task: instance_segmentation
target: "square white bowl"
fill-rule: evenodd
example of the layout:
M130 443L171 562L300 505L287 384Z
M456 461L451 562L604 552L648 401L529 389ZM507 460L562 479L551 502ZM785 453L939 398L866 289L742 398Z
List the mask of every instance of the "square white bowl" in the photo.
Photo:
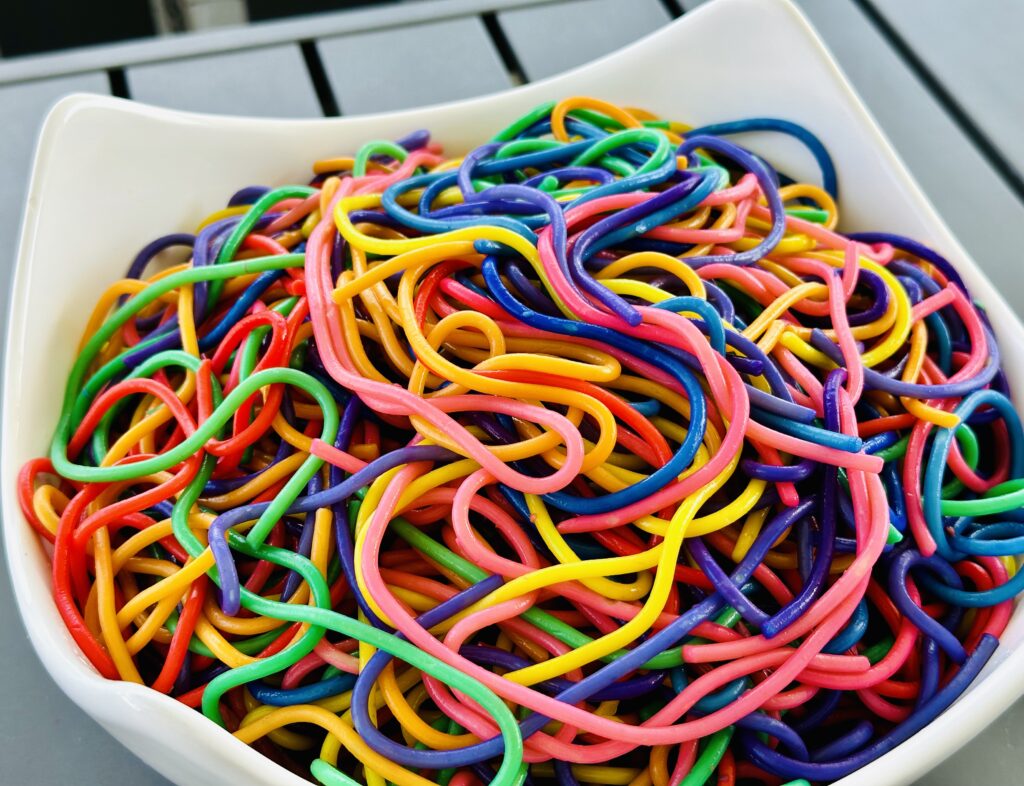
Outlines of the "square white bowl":
M33 645L54 680L79 705L139 757L176 783L197 786L243 783L266 786L305 783L175 700L136 685L104 680L92 668L68 634L51 599L49 560L40 542L21 515L14 492L16 475L23 462L46 452L78 338L94 302L110 282L122 276L132 255L153 236L192 227L242 185L303 182L312 160L353 151L365 140L392 137L426 126L449 151L465 151L526 110L546 99L586 93L697 124L756 116L776 116L801 123L820 136L834 157L840 178L842 228L895 231L915 238L947 255L993 320L1011 388L1024 391L1024 327L945 226L804 17L786 0L717 0L626 49L560 76L495 95L433 107L364 117L289 121L194 115L103 97L76 94L58 103L45 122L36 153L8 324L2 423L2 517L10 570L17 600ZM844 786L894 786L911 782L958 749L1024 693L1024 613L1019 605L993 659L964 696L936 721L896 749L841 781ZM792 140L762 134L748 143L780 168L812 181L818 176L810 156Z

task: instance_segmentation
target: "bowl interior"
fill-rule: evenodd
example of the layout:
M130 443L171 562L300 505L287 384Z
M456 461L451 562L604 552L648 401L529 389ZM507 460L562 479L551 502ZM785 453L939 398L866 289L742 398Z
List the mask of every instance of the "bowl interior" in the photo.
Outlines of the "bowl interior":
M31 639L49 671L67 693L142 758L178 783L304 783L172 700L137 686L101 680L74 645L51 602L47 555L21 516L12 490L21 463L45 452L59 410L63 381L91 307L110 282L121 276L135 252L157 234L191 229L242 185L305 182L313 159L349 152L371 138L391 139L416 128L428 127L449 152L464 152L540 101L575 94L589 94L695 124L769 115L800 122L819 136L833 155L840 176L842 229L882 229L907 234L939 250L955 264L995 325L1011 387L1024 391L1024 327L940 220L802 16L785 0L717 0L628 48L562 76L492 96L433 107L373 116L307 121L285 121L192 115L96 96L76 96L63 100L49 116L38 147L16 274L7 341L2 431L3 522L14 587ZM1024 691L1024 669L1018 668L1024 616L1018 609L986 674L942 717L902 746L841 782L846 785L907 783L957 749ZM761 134L755 140L738 139L796 177L817 181L813 159L795 141Z

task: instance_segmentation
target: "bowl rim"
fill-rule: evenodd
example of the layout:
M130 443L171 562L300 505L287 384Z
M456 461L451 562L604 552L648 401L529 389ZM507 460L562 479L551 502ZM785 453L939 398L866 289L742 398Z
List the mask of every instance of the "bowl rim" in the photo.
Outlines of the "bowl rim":
M19 352L14 340L24 319L24 304L31 283L28 269L33 256L40 213L42 177L53 148L59 143L66 118L84 107L98 108L111 113L140 116L164 123L215 124L223 127L244 129L252 124L292 128L343 124L347 126L384 119L418 118L426 112L479 105L514 94L522 97L549 92L554 86L596 66L639 55L653 39L671 39L694 20L718 13L745 14L757 8L786 13L787 19L805 37L851 110L858 114L872 145L886 158L891 172L901 181L935 231L937 247L969 262L966 276L990 309L996 307L1010 323L999 331L1015 333L1024 342L1024 326L959 243L910 172L809 21L790 0L715 0L625 47L559 75L492 94L435 105L352 117L293 119L228 116L174 110L107 96L77 93L61 99L47 114L34 152L26 211L22 221L6 327L1 424L6 425L14 417L17 404L10 381L17 372ZM80 654L55 651L47 623L33 620L28 578L16 554L18 547L37 538L23 517L7 481L18 474L4 436L0 435L0 497L7 564L20 614L35 651L55 682L72 700L124 742L107 718L96 717L93 701L115 701L151 706L156 724L169 720L217 735L225 758L246 772L257 766L264 774L272 771L274 783L297 785L307 783L187 707L144 686L103 679ZM868 783L885 773L889 783L906 782L932 769L975 736L1024 693L1024 644L1009 652L949 708L922 731L836 784ZM938 736L944 744L938 750L926 747Z

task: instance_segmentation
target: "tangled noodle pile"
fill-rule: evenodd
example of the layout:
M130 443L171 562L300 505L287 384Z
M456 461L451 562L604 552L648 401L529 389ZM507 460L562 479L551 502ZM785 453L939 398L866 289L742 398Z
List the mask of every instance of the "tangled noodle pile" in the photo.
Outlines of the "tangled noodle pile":
M363 146L354 157L316 162L311 186L244 187L197 232L154 239L96 305L71 372L50 455L25 465L18 490L26 517L52 545L54 599L74 639L103 677L143 683L201 711L284 767L327 784L654 784L832 782L879 756L933 720L967 687L993 652L1023 581L1010 556L1024 551L1024 433L1009 399L992 330L951 264L914 240L885 233L839 234L834 166L817 138L788 121L759 119L693 129L589 98L542 105L464 157L447 160L425 132ZM805 143L820 165L823 187L793 182L728 137L737 132L789 133ZM145 274L155 255L182 246L188 261Z

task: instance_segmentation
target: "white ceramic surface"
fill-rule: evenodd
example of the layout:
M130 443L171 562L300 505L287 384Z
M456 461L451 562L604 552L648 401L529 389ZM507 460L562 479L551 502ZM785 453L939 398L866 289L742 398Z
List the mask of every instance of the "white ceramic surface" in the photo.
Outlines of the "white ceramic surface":
M583 92L698 124L767 114L800 122L820 136L834 156L840 177L843 228L900 231L935 247L951 259L990 314L1000 340L1011 386L1024 391L1024 328L941 221L804 18L785 0L717 0L625 50L561 76L500 94L441 106L372 116L304 121L283 121L191 115L104 97L77 95L63 100L48 117L38 146L15 279L8 330L2 428L3 528L17 601L38 654L60 688L138 756L179 785L304 784L180 703L142 687L100 679L77 649L52 605L47 555L19 512L13 490L19 465L45 451L59 408L64 377L91 305L146 241L159 234L191 228L241 185L303 182L314 159L350 152L369 138L392 138L418 127L429 127L449 151L463 151L542 100ZM840 782L846 786L893 786L913 781L969 740L1024 691L1024 614L1019 607L991 664L967 694L933 724L894 751ZM818 176L811 158L793 141L761 135L751 145L785 170L810 180Z

